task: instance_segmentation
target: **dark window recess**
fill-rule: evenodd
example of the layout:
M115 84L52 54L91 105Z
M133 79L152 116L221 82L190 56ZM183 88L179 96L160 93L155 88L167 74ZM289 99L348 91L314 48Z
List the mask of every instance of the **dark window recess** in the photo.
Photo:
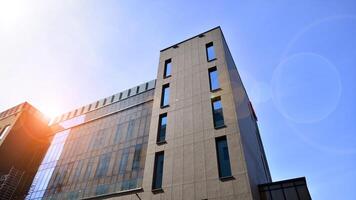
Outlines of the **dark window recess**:
M129 155L129 148L128 148L124 149L124 150L122 154L122 156L119 167L119 174L124 174L126 171L127 164Z
M96 109L98 107L99 103L99 101L97 101L95 107Z
M103 104L103 106L106 105L107 99L104 99Z
M214 127L217 128L223 127L225 126L224 122L223 111L222 105L220 97L219 97L212 99L212 105L213 115Z
M118 144L120 142L121 136L121 126L123 125L118 125L117 128L115 135L114 142L116 144Z
M219 176L221 178L231 177L231 169L229 155L228 147L227 143L226 136L221 136L223 137L216 138L216 148L218 164Z
M83 114L85 107L84 105L81 110L80 114Z
M133 160L132 169L133 171L137 170L136 171L140 169L141 154L142 150L142 144L136 144L135 149Z
M122 93L120 93L119 98L120 101L122 98Z
M130 96L131 92L131 89L128 90L128 95L126 96Z
M95 178L96 177L102 177L106 175L109 165L111 157L111 153L108 153L101 155L99 160L99 164L96 170Z
M115 102L114 101L115 96L114 94L111 98L111 103Z
M161 103L161 107L164 107L169 105L169 99L170 91L169 84L165 84L164 86L163 84L162 90Z
M216 90L220 88L218 77L218 72L216 67L213 67L209 69L209 76L210 86L210 90L212 91Z
M170 77L171 75L171 70L172 64L171 59L169 59L165 61L164 68L164 78Z
M165 142L166 131L167 123L167 113L166 113L159 115L159 121L157 137L157 143L160 143Z
M145 88L146 91L148 88L148 83L146 83Z
M215 60L216 58L215 51L214 49L213 42L209 42L211 43L206 44L206 48L207 60L210 61Z
M130 120L128 126L126 138L126 141L131 139L132 138L135 124L135 120L133 119L134 120Z
M73 117L76 116L78 110L76 109L74 112Z
M139 87L137 87L136 90L136 94L140 93L139 92Z
M162 187L163 172L164 158L164 153L163 151L161 152L157 152L155 155L154 168L153 177L152 190L154 190L161 189Z
M91 103L88 108L88 111L92 110L91 109Z

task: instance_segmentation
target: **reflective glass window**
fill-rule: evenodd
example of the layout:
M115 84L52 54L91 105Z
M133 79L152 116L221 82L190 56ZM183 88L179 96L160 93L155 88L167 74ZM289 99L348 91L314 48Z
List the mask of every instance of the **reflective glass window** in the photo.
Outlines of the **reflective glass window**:
M162 188L163 171L164 159L164 153L163 151L161 152L157 152L155 155L154 170L153 174L153 178L152 189L158 189Z
M212 60L216 59L215 52L213 44L213 42L209 42L211 43L206 44L206 49L207 59L208 61L212 61Z
M165 114L161 114L159 117L158 133L157 136L157 143L164 142L165 140L166 133L167 119L167 113L163 113Z
M163 84L162 90L161 105L161 107L164 107L169 105L169 99L170 91L169 84L165 84L164 86Z
M212 101L213 118L214 123L214 127L217 128L223 127L224 125L223 109L222 106L221 100L218 96L218 98L214 98Z
M209 76L210 86L210 90L212 91L216 90L220 88L219 83L218 76L218 72L216 67L212 67L214 68L210 68L209 71Z
M171 59L169 59L165 61L164 68L164 78L167 78L171 76L171 70L172 64Z
M217 158L218 162L219 176L220 178L227 177L231 176L231 171L229 155L228 147L227 143L226 136L221 137L217 138L216 139L216 146Z

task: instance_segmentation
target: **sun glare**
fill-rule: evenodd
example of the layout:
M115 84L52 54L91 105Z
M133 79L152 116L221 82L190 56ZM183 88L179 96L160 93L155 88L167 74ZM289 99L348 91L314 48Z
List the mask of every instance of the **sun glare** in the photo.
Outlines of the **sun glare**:
M25 13L25 4L24 6L25 1L13 0L0 0L0 28L3 29L9 29L16 26L19 22L22 17Z

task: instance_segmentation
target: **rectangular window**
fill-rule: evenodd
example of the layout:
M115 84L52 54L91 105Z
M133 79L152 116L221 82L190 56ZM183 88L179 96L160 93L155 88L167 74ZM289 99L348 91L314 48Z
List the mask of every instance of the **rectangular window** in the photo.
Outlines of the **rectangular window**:
M209 73L210 89L212 91L214 91L220 88L219 83L218 76L218 72L216 67L213 67L209 69Z
M153 177L152 190L154 190L161 189L162 187L163 172L164 158L164 153L163 151L161 152L157 152L155 155L154 168Z
M216 138L216 145L217 159L218 163L219 177L222 178L231 177L231 169L229 155L228 146L226 136L221 136L223 137Z
M164 78L167 78L171 76L171 68L172 64L171 59L169 59L165 61L164 70Z
M159 115L159 121L157 137L157 143L161 143L165 142L166 131L167 121L167 113L166 113Z
M107 99L104 99L103 104L104 107L106 104Z
M169 105L169 97L170 93L169 84L165 84L164 86L163 84L162 90L161 103L161 107L165 107Z
M213 115L214 127L216 128L220 128L225 126L224 122L223 111L222 105L220 97L219 97L212 99L212 105Z
M114 101L115 96L114 94L111 98L111 103L115 102Z
M96 172L95 177L97 178L98 177L102 177L106 175L109 165L111 157L111 153L108 153L101 155L99 160L99 164L96 170Z
M216 59L215 52L213 44L213 42L209 42L211 43L206 44L206 48L207 60L210 61L214 60Z
M135 149L133 160L132 169L132 171L136 171L134 170L138 171L140 169L141 155L142 148L142 144L136 144Z
M125 148L123 151L120 163L119 170L119 174L125 174L128 160L129 154L129 148Z

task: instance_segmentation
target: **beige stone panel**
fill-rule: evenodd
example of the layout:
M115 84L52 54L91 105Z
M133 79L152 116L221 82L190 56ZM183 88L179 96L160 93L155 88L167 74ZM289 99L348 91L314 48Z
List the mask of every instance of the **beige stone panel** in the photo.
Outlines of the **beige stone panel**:
M194 149L193 144L183 145L183 183L190 183L194 181L194 165L193 167L194 159Z
M183 182L183 146L179 146L181 147L174 148L173 168L173 174L172 181L173 179L173 184L182 184Z
M204 145L204 141L200 141L202 142L198 142L194 143L194 180L195 182L204 180L206 179L205 166L205 160Z
M205 161L206 175L207 179L211 179L218 178L218 172L216 156L215 141L215 139L214 138L210 138L212 139L205 140Z
M201 181L199 182L195 182L194 187L195 185L195 199L207 199L206 181Z
M183 199L185 200L194 199L194 183L190 183L192 184L184 184L183 187Z
M183 126L184 130L183 133L184 135L191 134L193 131L193 112L192 107L187 107L183 108Z
M162 184L165 188L166 187L172 184L173 165L174 163L174 149L168 149L164 151L164 165L163 176L163 180Z
M182 184L178 184L180 185L174 185L172 188L172 199L175 200L183 200L183 188Z
M220 197L219 184L220 181L217 179L210 179L209 181L208 179L206 183L207 187L206 185L207 191L207 195L208 199L211 199Z

